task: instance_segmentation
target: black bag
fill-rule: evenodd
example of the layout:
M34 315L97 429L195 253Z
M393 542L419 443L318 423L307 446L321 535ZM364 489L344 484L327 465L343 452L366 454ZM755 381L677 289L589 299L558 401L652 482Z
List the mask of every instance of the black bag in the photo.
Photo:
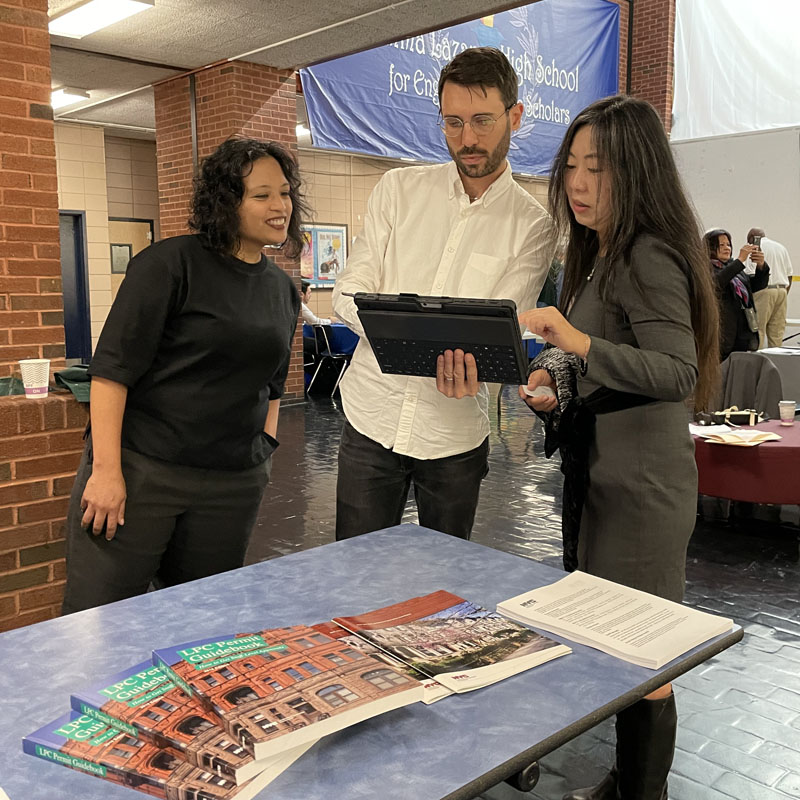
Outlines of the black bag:
M721 411L703 415L705 417L710 417L710 424L755 425L763 421L767 418L765 414L754 409L747 409L739 410L737 406L732 406L729 408Z

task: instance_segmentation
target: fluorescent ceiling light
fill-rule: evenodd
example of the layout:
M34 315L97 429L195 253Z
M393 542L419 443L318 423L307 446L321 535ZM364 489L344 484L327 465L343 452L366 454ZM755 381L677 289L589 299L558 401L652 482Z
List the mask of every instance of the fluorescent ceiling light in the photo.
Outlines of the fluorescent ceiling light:
M62 107L68 106L89 98L88 91L81 89L69 87L62 87L51 92L51 105L54 110Z
M154 6L155 0L84 0L77 5L51 19L49 23L49 30L50 34L74 38L80 38Z

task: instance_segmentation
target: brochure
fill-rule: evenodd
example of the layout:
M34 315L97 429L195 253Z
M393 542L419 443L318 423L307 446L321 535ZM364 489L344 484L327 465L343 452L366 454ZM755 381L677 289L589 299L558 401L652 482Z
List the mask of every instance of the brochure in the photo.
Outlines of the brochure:
M570 648L455 595L445 591L439 591L355 616L334 618L334 622L361 637L454 692L466 692L486 686L570 652Z

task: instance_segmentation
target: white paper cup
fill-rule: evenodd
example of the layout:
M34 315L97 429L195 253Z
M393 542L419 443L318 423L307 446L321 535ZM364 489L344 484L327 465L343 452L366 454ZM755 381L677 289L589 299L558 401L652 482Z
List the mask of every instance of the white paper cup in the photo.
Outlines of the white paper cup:
M789 426L794 424L794 421L796 409L796 402L793 400L783 400L779 402L780 425Z
M19 361L22 379L25 391L26 397L36 399L48 397L48 390L50 366L50 359L24 359Z

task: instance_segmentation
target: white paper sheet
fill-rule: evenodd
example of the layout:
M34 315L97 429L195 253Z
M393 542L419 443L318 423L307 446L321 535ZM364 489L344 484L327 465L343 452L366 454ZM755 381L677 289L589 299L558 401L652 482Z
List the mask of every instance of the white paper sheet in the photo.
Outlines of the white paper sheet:
M691 434L699 436L703 438L716 434L731 432L732 428L725 424L713 425L700 425L689 423L689 430Z

